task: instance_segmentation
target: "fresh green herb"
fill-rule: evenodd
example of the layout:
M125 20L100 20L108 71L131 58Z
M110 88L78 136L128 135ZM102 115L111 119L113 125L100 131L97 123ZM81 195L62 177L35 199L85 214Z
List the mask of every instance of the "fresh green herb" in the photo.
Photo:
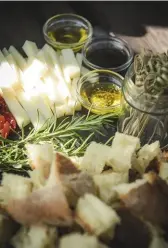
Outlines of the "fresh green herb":
M7 140L0 137L1 143L0 162L1 160L0 169L2 171L10 171L23 172L29 169L27 156L25 146L27 143L31 143L35 144L47 142L52 143L57 151L63 152L69 155L75 155L82 156L87 146L94 139L98 136L104 137L107 132L106 128L110 129L114 129L114 123L118 116L112 112L111 114L101 115L87 115L67 117L60 120L55 118L54 121L48 120L45 128L38 131L34 129L25 134L25 129L21 130L21 135L19 134L17 140Z

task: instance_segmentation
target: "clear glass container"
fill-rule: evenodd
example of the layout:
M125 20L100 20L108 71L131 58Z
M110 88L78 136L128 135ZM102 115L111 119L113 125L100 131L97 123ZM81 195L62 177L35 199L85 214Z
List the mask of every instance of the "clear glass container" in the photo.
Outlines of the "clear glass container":
M135 82L135 74L133 65L131 65L127 72L123 83L122 90L122 97L121 101L122 113L118 121L118 131L126 134L135 136L140 138L141 144L143 145L147 143L149 144L155 141L159 140L162 148L164 148L168 143L168 97L167 93L156 97L153 96L148 93L144 93L144 91L135 85L134 80Z
M113 71L118 73L122 75L124 75L131 63L133 58L133 52L131 48L126 41L123 40L119 38L110 36L106 37L101 36L96 38L91 39L84 45L82 53L82 74L95 69L105 69Z
M43 32L44 38L48 44L59 50L67 48L71 48L74 52L76 52L82 49L85 43L91 38L93 33L93 29L91 23L85 18L81 16L74 14L68 13L70 14L62 14L56 15L52 17L47 20L43 27Z
M113 113L117 113L121 110L120 106L121 94L121 86L123 81L123 77L120 75L114 72L106 70L94 70L90 72L89 72L79 79L77 86L77 95L78 99L83 107L94 113L99 114Z

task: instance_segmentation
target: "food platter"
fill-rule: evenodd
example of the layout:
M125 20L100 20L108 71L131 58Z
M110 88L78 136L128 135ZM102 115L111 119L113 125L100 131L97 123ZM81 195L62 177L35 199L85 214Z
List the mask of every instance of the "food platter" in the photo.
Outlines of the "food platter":
M0 165L1 180L0 193L0 247L25 248L144 248L168 248L168 220L167 216L168 206L168 166L167 151L162 151L158 140L142 145L139 135L130 135L129 133L117 131L117 123L123 112L121 108L117 111L104 112L95 114L92 106L87 108L79 98L78 85L89 75L94 75L89 79L92 86L100 80L98 70L82 70L82 54L78 51L66 47L58 50L47 44L40 49L34 41L25 41L22 48L24 53L19 52L13 45L0 51L0 78L1 98L0 105L1 111L0 120L1 142ZM141 69L138 76L142 76L143 80L139 77L135 78L135 88L139 98L143 90L145 94L152 91L152 100L159 99L167 88L167 68L168 56L163 54L147 57L142 64L141 54L136 57L140 63L137 67ZM153 74L154 70L150 63L154 59L158 62L161 57L161 61L156 67L157 71L156 80L147 80L151 70ZM114 72L110 72L113 78L118 77L123 81L123 77ZM116 99L108 99L108 103L113 104ZM82 39L87 34L82 30ZM103 73L108 74L109 70L103 69ZM106 103L101 98L101 103Z

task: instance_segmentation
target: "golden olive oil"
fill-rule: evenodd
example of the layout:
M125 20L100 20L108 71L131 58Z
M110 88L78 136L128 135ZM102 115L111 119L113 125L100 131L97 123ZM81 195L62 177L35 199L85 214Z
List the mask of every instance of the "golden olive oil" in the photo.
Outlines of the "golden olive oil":
M84 41L86 38L87 40L88 33L86 29L76 26L74 27L55 27L55 29L49 32L48 33L48 37L49 35L50 39L56 42L69 44L78 43Z
M101 84L96 84L93 86L89 85L81 90L81 95L84 100L87 104L92 106L93 110L92 112L99 113L109 112L113 111L109 107L114 108L113 110L115 111L115 106L117 106L120 104L121 96L121 91L119 86L109 83L99 83ZM98 109L100 110L95 110Z

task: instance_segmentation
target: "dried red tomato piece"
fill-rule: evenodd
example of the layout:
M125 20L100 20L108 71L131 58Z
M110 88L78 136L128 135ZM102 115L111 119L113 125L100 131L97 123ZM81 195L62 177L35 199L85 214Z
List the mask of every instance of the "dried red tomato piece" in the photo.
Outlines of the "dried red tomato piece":
M6 121L4 124L3 129L2 128L1 133L2 137L6 139L8 137L10 130L10 126L9 122Z
M2 130L4 126L5 121L5 117L2 115L0 115L0 130Z
M16 129L17 123L16 125L16 121L12 114L10 112L6 112L2 115L4 115L6 121L9 122L10 126L12 129Z
M1 95L0 97L0 111L2 114L7 111L8 111L8 108L5 101Z

